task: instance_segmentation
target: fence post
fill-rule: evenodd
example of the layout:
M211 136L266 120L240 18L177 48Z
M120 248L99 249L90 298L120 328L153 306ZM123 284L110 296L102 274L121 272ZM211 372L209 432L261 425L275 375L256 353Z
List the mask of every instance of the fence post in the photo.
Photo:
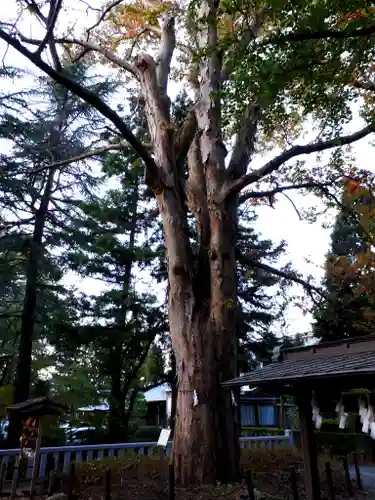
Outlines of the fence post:
M7 470L7 457L4 455L2 458L0 466L0 494L2 493L3 485L5 478Z
M353 463L355 470L356 475L357 485L360 490L363 490L363 486L362 483L360 470L359 468L357 454L355 453L353 453Z
M48 485L47 496L51 496L55 493L56 493L58 489L57 486L58 480L57 476L56 471L52 470L53 471L50 471L49 481Z
M68 500L73 500L74 498L75 478L76 477L75 472L75 464L76 463L72 462L69 467L68 482Z
M251 470L249 468L246 473L246 478L248 493L249 500L255 500L255 496L254 487L252 480Z
M173 463L170 463L169 466L169 500L175 500L175 482L174 467Z
M329 493L329 499L331 500L335 500L335 488L333 480L332 472L330 462L327 461L325 464L326 476Z
M13 476L12 480L11 495L11 500L15 499L17 495L17 490L19 474L19 465L21 457L21 453L20 453L16 456L16 460L15 462Z
M298 493L297 478L296 471L294 466L291 466L290 469L290 475L291 485L293 497L294 500L298 500Z
M288 443L291 448L295 447L294 446L294 440L293 431L290 429L286 429L285 431L285 435L288 439Z
M105 497L104 495L105 500L111 500L111 469L107 469L105 473L105 486L104 484L105 490Z
M348 462L347 456L344 456L343 459L343 463L344 471L346 479L347 487L349 495L352 499L354 497L352 484L349 471Z

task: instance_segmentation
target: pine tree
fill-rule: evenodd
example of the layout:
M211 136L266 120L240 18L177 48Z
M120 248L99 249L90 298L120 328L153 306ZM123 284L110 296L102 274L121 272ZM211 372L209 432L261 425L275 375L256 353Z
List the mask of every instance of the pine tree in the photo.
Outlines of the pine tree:
M372 334L375 326L375 302L373 296L373 276L372 231L371 226L373 197L367 188L355 186L356 193L353 192L353 187L346 183L340 204L341 208L336 218L331 237L331 248L326 259L326 272L324 283L327 293L327 299L322 307L317 307L314 313L314 335L323 341L335 340Z
M64 274L57 264L55 252L60 243L55 234L61 230L74 211L73 197L84 191L90 190L96 180L89 172L81 173L77 165L66 164L67 160L86 151L87 133L93 139L95 130L103 126L103 120L84 103L66 89L45 77L37 79L35 87L25 93L25 100L16 100L17 107L9 106L2 116L0 124L0 136L10 142L10 152L1 154L2 169L0 179L0 186L4 233L0 241L0 254L7 256L7 265L13 265L21 260L23 267L23 280L22 295L19 299L20 314L13 329L15 335L13 339L17 348L17 360L14 376L13 403L19 403L29 397L32 379L32 353L37 343L49 334L51 311L55 312L63 307L64 288L58 284ZM18 417L14 416L9 423L8 442L10 447L18 443L19 425ZM85 82L87 69L85 64L67 67L66 71ZM93 89L104 96L110 92L111 88L91 77L90 83ZM31 97L39 97L34 105L30 103Z
M151 291L141 291L137 285L136 274L148 269L159 255L145 238L153 223L155 208L150 205L142 182L143 178L138 160L129 150L118 153L108 153L103 164L103 170L107 175L107 179L116 177L119 183L118 188L108 190L104 197L88 199L80 208L82 213L69 233L65 234L66 240L74 241L73 248L67 255L70 267L82 276L100 279L105 288L97 296L91 295L82 296L81 323L71 329L79 344L89 346L92 351L98 370L109 388L109 404L108 441L126 440L132 408L136 402L137 393L142 384L139 379L139 371L146 359L155 337L164 333L166 329L166 317L157 305L157 299ZM134 126L141 125L136 118Z

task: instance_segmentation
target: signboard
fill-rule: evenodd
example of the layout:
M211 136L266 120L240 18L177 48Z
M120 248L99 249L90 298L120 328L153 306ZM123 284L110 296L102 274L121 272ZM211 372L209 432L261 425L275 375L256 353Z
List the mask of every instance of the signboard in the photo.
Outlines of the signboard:
M21 432L20 441L20 447L21 453L29 457L33 457L35 453L37 440L39 432L39 417L28 417L23 423L23 427Z
M161 447L166 448L171 432L171 430L169 429L162 429L157 443L157 446Z

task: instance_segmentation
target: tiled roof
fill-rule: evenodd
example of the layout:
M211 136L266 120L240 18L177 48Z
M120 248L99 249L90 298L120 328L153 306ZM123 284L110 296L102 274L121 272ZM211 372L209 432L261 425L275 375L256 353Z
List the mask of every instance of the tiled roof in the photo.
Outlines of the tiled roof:
M251 386L268 383L275 381L282 381L286 383L307 379L314 379L324 377L332 376L353 375L363 373L371 373L375 374L375 351L367 352L351 352L330 357L317 355L310 358L295 360L276 361L264 367L224 383L223 386L236 386L249 385Z

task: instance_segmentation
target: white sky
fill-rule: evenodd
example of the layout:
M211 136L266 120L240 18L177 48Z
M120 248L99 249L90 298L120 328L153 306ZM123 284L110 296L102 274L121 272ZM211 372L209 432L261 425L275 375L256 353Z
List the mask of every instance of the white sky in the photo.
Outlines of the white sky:
M321 227L321 221L311 224L300 220L290 202L280 194L277 199L276 209L265 207L256 208L259 215L257 227L263 236L271 239L276 243L283 239L287 242L288 248L287 254L279 264L280 266L287 261L291 261L295 269L302 272L304 276L311 274L319 281L323 275L323 266L326 253L329 247L330 231ZM284 332L289 334L309 332L312 318L308 315L304 316L299 309L290 306L287 312L287 326ZM353 146L353 155L356 159L357 167L369 169L369 161L374 151L365 138ZM66 284L76 284L84 291L91 293L95 290L100 291L100 284L91 279L77 282L77 278L72 274L65 279ZM10 48L6 57L7 64L23 67L31 67L35 70L23 57ZM317 203L317 199L312 197L302 197L297 194L289 193L297 207L301 207ZM0 4L0 20L5 20L9 14L9 2ZM352 132L361 128L360 120L355 120L346 132ZM0 42L0 58L4 53L6 48L4 43ZM34 30L25 30L26 35L36 35ZM266 158L257 158L256 163L262 164ZM310 156L309 162L314 162L314 156ZM295 287L293 291L301 291L300 287ZM278 152L272 152L269 156L273 156ZM305 144L305 138L300 141Z

